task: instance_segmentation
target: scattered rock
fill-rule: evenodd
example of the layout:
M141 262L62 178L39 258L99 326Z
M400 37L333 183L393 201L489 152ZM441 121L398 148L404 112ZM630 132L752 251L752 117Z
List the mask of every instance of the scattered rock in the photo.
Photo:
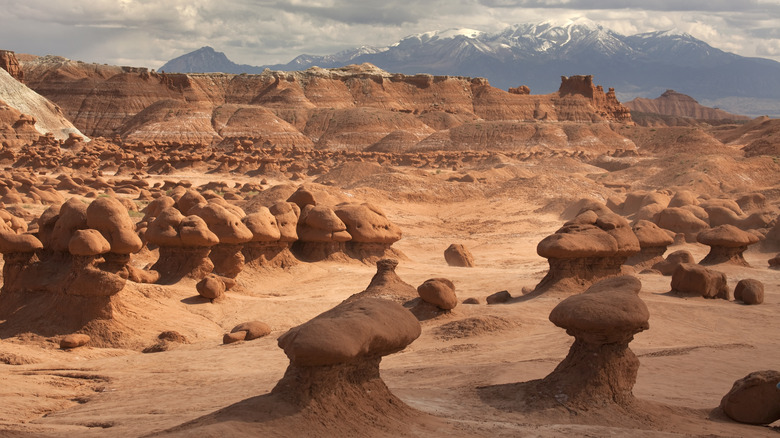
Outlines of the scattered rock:
M241 332L246 332L242 339L247 340L253 340L258 338L263 337L271 333L271 328L267 324L260 321L250 321L239 324L232 329L230 333L233 334Z
M498 304L505 303L512 299L511 295L507 290L503 290L490 295L486 299L487 304L491 305L492 304Z
M60 341L60 348L65 349L70 349L75 348L86 345L91 339L89 335L77 333L75 334L70 334L63 337Z

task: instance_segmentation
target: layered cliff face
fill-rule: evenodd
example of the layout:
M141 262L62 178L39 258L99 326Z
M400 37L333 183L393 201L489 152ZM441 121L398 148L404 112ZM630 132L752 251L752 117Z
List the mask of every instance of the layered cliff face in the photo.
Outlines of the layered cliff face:
M0 140L9 144L28 144L42 136L50 132L55 139L64 140L73 135L82 137L82 135L62 113L60 108L44 97L29 88L12 75L14 65L19 66L13 53L6 51L4 54L0 53L0 57L4 57L4 61L0 62L6 64L0 70ZM17 71L16 77L22 77L21 73Z
M715 121L726 120L730 121L743 120L749 120L749 117L729 113L719 109L707 107L700 104L693 98L687 95L672 90L668 90L659 97L654 99L638 98L625 103L624 105L633 111L645 113L657 114L667 116L689 118L711 121Z
M592 124L596 122L630 122L630 112L609 93L589 82L591 89L536 95L511 93L491 87L485 79L443 76L390 74L369 64L332 69L312 68L302 72L267 71L258 75L200 74L161 74L141 69L80 63L57 57L44 57L21 63L29 85L58 104L69 118L89 136L119 136L126 140L215 144L246 140L267 145L359 150L372 147L378 150L430 149L433 144L458 144L468 140L473 148L519 148L531 146L546 147L566 142L570 131L610 131L603 127L570 128L542 126L537 122L556 121ZM580 142L602 152L618 149L632 149L630 142L618 141L619 147L602 142ZM485 133L482 127L491 127L491 133Z

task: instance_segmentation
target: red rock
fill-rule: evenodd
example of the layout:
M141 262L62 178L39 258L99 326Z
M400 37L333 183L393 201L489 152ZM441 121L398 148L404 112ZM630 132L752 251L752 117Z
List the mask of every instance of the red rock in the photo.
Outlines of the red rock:
M450 310L456 307L458 303L457 297L455 293L455 286L450 280L442 278L434 278L425 281L416 289L422 300L434 305L443 310Z
M737 301L741 301L745 304L751 305L754 304L761 304L764 300L764 284L758 280L752 279L742 279L737 284L734 291L734 299Z
M450 266L465 267L474 267L474 260L472 255L464 245L460 244L451 244L444 252L445 259Z
M722 399L720 405L726 415L738 422L752 424L770 424L780 419L780 389L778 385L780 381L780 372L771 370L753 372L741 379L736 381L731 389Z

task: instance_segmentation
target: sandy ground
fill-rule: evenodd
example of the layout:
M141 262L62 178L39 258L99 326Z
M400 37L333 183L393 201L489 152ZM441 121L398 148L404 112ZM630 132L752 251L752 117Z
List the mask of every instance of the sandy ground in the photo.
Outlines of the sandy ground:
M546 319L561 296L542 296L531 300L499 305L485 305L484 297L505 289L517 298L525 287L532 287L546 274L547 261L535 254L536 243L563 224L556 213L534 214L535 207L507 199L482 199L439 204L384 201L380 206L404 231L404 238L394 246L406 255L395 272L414 287L433 276L453 279L459 298L478 297L482 305L459 305L451 314L423 322L423 335L403 351L382 360L381 374L391 391L413 408L445 419L453 429L440 431L442 436L778 436L777 428L733 424L712 412L734 381L753 371L780 368L780 273L767 268L768 253L748 252L745 257L753 267L717 266L728 275L731 290L741 278L756 278L765 284L765 304L747 307L730 301L668 296L670 276L638 275L644 285L640 295L651 311L650 330L638 334L630 346L642 362L633 394L648 407L650 418L642 423L618 415L602 418L585 415L534 416L512 410L485 395L485 389L544 377L564 358L573 339ZM0 436L52 436L117 437L142 436L161 431L248 398L269 392L282 376L289 361L276 345L276 337L367 287L376 267L360 263L302 263L287 271L243 272L239 277L239 288L218 304L195 299L194 281L168 286L130 284L120 294L126 306L122 317L139 331L178 330L192 342L158 353L84 347L68 351L60 350L54 341L30 335L0 340ZM274 329L270 337L223 346L220 338L238 322L264 320ZM478 266L471 268L447 267L442 254L445 248L456 241L470 248ZM445 330L443 324L471 317L500 322L481 331ZM708 248L694 243L671 247L669 251L688 249L700 260Z

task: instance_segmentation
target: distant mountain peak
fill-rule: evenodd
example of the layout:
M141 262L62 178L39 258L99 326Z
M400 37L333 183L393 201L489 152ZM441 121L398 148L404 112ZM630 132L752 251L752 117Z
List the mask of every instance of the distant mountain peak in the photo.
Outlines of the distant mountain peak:
M620 99L630 99L637 96L657 96L665 90L671 88L704 101L729 97L774 100L780 99L780 87L776 79L780 74L780 63L770 60L744 57L718 49L684 32L674 29L649 32L626 36L581 16L567 19L511 25L499 31L487 32L466 28L454 28L414 34L384 46L362 46L327 55L299 55L289 63L256 67L238 65L218 57L225 54L203 48L190 54L189 64L165 65L165 71L195 72L261 73L264 67L274 70L305 70L311 67L332 68L368 62L392 73L486 77L493 86L504 89L526 84L534 94L554 93L561 75L594 75L601 84L614 88ZM739 111L748 114L776 114L761 108L758 113Z

